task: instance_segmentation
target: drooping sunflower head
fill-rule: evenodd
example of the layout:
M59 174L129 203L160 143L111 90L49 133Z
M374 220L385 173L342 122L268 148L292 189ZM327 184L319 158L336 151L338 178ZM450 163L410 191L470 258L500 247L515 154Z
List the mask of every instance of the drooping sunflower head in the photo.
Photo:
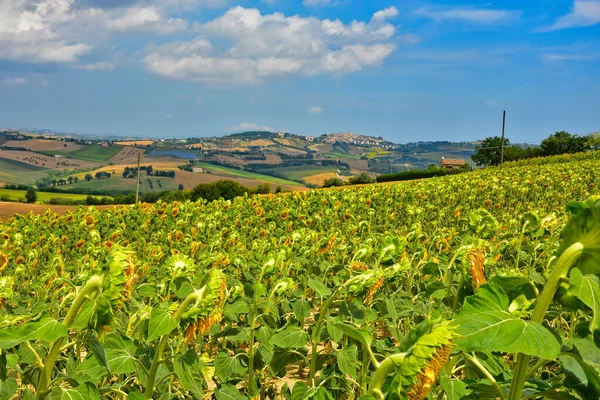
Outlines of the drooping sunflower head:
M466 253L463 262L465 266L465 278L475 291L478 287L487 282L484 274L485 256L485 251L481 248L470 248Z
M101 296L97 300L98 303L96 321L92 324L94 328L98 330L107 325L113 320L114 311L121 307L126 290L125 286L128 281L125 271L129 268L132 263L133 252L124 248L117 244L113 244L110 248L108 255L108 259L102 269L102 273L104 277Z
M195 338L197 334L204 335L210 328L213 324L221 321L223 309L226 297L226 277L220 269L212 268L205 273L200 282L203 293L201 299L195 304L182 314L181 319L182 326L185 326L187 344L191 343Z
M400 345L400 350L408 354L397 369L391 387L404 400L424 400L431 390L450 355L451 351L452 340L457 336L452 327L447 321L441 322L434 322L426 320L412 330Z
M178 275L185 271L192 271L194 268L194 261L190 258L182 254L178 254L169 257L165 262L165 266L170 270L172 274Z

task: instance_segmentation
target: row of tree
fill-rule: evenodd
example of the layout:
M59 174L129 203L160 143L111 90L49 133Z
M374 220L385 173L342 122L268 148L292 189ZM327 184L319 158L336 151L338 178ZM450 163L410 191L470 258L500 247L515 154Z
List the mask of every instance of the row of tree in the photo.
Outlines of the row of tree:
M542 141L539 147L527 147L510 145L510 140L505 137L504 144L504 161L513 161L530 158L582 152L600 148L600 135L596 134L588 136L580 136L569 133L565 131L559 131L551 135L546 139ZM499 165L501 161L502 138L498 136L485 138L476 148L476 152L471 158L477 165L482 166Z

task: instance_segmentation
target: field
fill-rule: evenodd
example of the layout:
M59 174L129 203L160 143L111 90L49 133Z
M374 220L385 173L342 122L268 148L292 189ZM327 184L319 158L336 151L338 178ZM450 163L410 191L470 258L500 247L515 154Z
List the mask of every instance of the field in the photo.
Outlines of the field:
M122 147L117 145L109 146L104 147L99 145L89 145L68 154L70 156L77 159L95 162L106 162L112 157L116 155L121 151Z
M136 188L136 178L124 178L118 174L106 179L93 179L89 181L86 181L80 178L78 182L70 185L67 185L60 187L65 189L78 188L84 188L94 190L128 191L135 192ZM165 177L147 176L145 174L141 174L140 185L140 192L159 192L167 190L178 190L178 184L174 178ZM152 183L151 187L148 178ZM110 171L110 167L106 170Z
M0 157L0 180L12 184L34 184L37 179L45 175L44 168L14 160Z
M5 143L4 142L4 146L11 147L23 147L33 151L57 151L61 153L66 153L81 149L84 146L70 142L54 140L38 139L29 139L27 140L10 140Z
M41 192L37 192L37 202L47 203L53 198L59 198L75 200L84 200L89 196L82 194L60 193L47 192L43 192L39 191ZM20 190L4 189L0 188L0 197L7 197L13 200L25 199L26 190ZM94 197L101 197L99 196L91 196Z
M598 194L600 152L523 161L464 174L406 182L236 198L232 200L141 204L103 209L83 208L60 216L49 213L6 219L0 224L0 304L0 388L3 398L128 399L275 399L446 400L597 399L600 395L600 262L600 197L589 197Z
M338 170L337 167L325 166L327 167L317 166L310 166L306 165L299 167L282 167L270 168L269 171L276 173L281 174L287 178L293 180L303 180L308 177L316 174L333 173L335 174Z
M151 145L155 142L152 140L139 140L137 141L129 141L115 142L115 144L122 146L146 146Z
M0 158L13 160L33 166L45 169L54 169L58 170L92 168L99 164L87 161L71 159L72 158L56 158L53 156L45 155L29 151L0 150Z
M218 174L219 173L227 175L249 179L252 179L269 183L285 185L300 186L298 182L288 180L267 175L259 174L247 171L210 164L211 163L196 162L194 165L196 166Z
M351 154L337 150L333 150L323 154L323 156L331 158L338 158L343 160L346 159L358 160L360 157L359 155Z

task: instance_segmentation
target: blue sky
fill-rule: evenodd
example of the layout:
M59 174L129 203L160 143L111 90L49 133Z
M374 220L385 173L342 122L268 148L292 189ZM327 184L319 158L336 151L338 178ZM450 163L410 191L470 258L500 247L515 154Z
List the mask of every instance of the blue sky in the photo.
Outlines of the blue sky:
M215 136L242 130L267 129L314 135L350 130L399 142L423 140L475 140L500 133L502 109L507 109L507 135L514 143L541 140L558 129L580 134L600 130L600 0L477 1L299 0L0 0L0 126L54 129L60 131L159 137Z

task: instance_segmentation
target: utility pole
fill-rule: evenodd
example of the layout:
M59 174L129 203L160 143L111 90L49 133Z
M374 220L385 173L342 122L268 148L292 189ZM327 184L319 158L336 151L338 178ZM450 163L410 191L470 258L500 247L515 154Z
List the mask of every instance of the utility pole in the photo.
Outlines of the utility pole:
M141 152L138 152L137 170L137 174L136 193L136 201L135 199L136 204L138 203L139 195L140 176L140 168Z
M502 168L504 156L504 152L505 132L505 124L506 116L506 112L504 109L503 114L502 130L501 147L501 154L500 167Z

